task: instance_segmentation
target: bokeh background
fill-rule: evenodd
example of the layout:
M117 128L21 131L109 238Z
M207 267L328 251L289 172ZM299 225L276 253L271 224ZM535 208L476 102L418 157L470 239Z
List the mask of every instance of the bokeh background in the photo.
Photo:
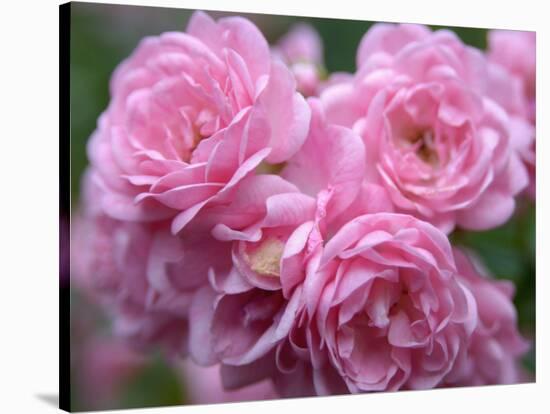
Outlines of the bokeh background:
M96 126L97 118L106 107L109 99L108 83L115 66L129 55L143 36L156 35L166 31L184 30L192 10L85 3L71 3L70 87L71 91L71 195L73 211L78 208L80 178L87 164L86 143ZM187 404L191 402L180 367L176 367L155 350L147 354L138 354L110 335L109 320L77 287L71 287L71 353L72 405L74 410L107 409ZM533 348L523 361L527 378L535 379L535 204L522 199L513 219L503 227L491 231L474 233L456 231L451 237L454 243L470 247L478 253L495 277L512 280L516 286L516 303L521 332L533 342ZM254 21L272 45L286 32L292 24L301 21L309 23L317 29L324 41L325 65L328 71L355 71L355 52L361 38L374 22L238 13ZM486 47L486 29L452 27L464 42L481 49ZM234 13L208 12L215 18Z

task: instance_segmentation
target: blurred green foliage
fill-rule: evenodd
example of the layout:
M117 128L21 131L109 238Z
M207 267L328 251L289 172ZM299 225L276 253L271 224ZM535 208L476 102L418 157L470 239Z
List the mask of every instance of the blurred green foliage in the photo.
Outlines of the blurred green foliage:
M70 74L71 98L71 194L74 207L78 201L80 178L87 164L86 153L86 142L94 130L99 116L109 102L109 79L116 66L129 55L143 37L173 30L183 30L192 11L180 9L111 5L87 3L72 3ZM451 236L454 243L474 249L481 257L491 272L497 277L511 280L516 284L517 294L515 299L522 331L530 338L535 338L535 205L525 202L520 207L514 219L501 228L485 232L456 232ZM258 25L270 43L274 43L295 22L304 21L313 25L319 32L324 43L326 69L330 72L355 70L355 53L360 40L373 22L330 19L305 18L285 16L253 15L240 13ZM153 354L150 363L127 387L119 402L119 406L124 408L182 404L185 400L182 384L167 362L157 354ZM486 29L452 28L467 44L483 49L486 45ZM525 367L534 374L535 368L535 354L534 349L525 358ZM74 389L74 395L77 409L87 409L78 405L78 389ZM208 12L215 18L232 13ZM74 299L77 305L83 300ZM442 26L430 26L435 30Z
M136 408L143 408L159 406L181 405L185 403L184 388L179 378L171 367L166 359L160 354L154 354L151 359L147 367L140 372L128 385L126 394L120 399L120 407L125 409Z

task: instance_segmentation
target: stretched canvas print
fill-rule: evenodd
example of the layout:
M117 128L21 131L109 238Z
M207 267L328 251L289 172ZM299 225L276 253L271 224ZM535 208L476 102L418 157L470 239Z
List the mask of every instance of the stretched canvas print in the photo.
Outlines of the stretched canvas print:
M61 361L60 406L75 411L179 405L519 383L535 380L535 32L466 28L85 3L71 3L60 6L61 154L61 267Z

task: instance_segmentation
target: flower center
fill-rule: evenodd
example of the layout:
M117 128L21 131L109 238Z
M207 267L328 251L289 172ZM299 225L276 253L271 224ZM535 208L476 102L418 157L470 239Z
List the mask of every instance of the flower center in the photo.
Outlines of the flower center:
M172 144L180 159L185 162L190 162L193 156L193 153L203 139L207 139L213 135L220 127L220 121L218 116L210 110L204 109L195 116L190 109L187 113L182 107L173 121L169 124L164 126L171 140Z
M280 276L280 262L284 249L284 245L278 238L267 238L266 240L262 241L258 247L248 255L248 261L250 266L253 271L263 276L278 277Z
M264 161L260 163L256 169L256 173L259 174L280 174L281 171L285 168L286 164L285 162L277 164L270 164Z
M432 130L427 130L423 131L417 132L411 136L405 139L415 152L418 158L420 158L424 162L432 166L436 166L439 165L439 158L435 146L434 138Z

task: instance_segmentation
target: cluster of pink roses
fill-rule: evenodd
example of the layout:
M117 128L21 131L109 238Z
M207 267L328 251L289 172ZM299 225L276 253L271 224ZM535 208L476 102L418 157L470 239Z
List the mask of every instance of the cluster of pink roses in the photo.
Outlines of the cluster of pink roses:
M194 13L185 33L175 32L144 39L130 57L117 68L110 84L111 101L88 145L90 166L84 178L81 217L73 242L75 271L113 313L115 331L139 346L156 345L204 366L219 365L225 389L235 389L270 379L281 397L518 382L518 360L529 346L518 333L512 283L493 281L469 254L452 247L447 236L453 229L484 230L503 224L513 215L516 197L534 186L535 62L534 33L491 32L488 54L465 45L451 30L434 31L419 25L376 24L364 36L357 51L357 71L353 74L336 73L324 79L320 38L309 26L298 26L271 49L260 31L248 20L235 16L215 21L202 12Z

